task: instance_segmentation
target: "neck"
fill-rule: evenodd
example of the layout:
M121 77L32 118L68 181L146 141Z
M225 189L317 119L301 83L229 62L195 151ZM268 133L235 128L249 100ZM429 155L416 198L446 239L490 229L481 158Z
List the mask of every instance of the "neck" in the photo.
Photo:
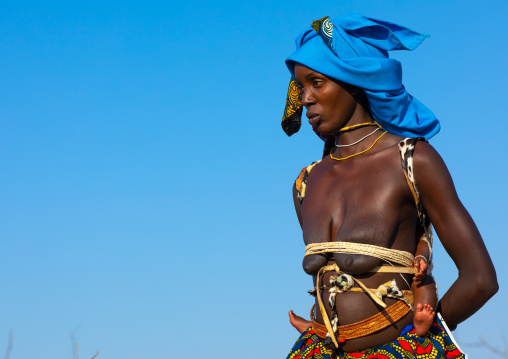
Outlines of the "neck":
M366 123L375 123L371 115L366 111L364 107L358 104L354 112L349 120L339 132L335 134L335 144L344 144L351 143L360 138L369 132L372 132L373 128L369 126L361 128L355 128L355 126ZM346 129L349 128L352 130L348 131L342 132L342 129Z
M362 106L358 106L357 110L343 128L335 136L335 144L339 146L334 152L337 156L344 157L367 149L376 139L383 132L379 130L375 131L377 125L371 116ZM369 125L359 126L363 124L374 124L370 126Z

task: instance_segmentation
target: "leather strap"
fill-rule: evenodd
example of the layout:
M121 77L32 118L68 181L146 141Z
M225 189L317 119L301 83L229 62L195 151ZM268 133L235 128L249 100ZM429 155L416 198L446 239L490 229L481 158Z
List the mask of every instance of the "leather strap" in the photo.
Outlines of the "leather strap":
M370 270L369 271L369 272L380 273L380 272L385 273L398 273L411 274L415 274L416 272L415 268L413 267L399 267L383 265L384 266L377 266Z
M337 330L338 334L338 338L332 338L335 343L338 339L339 343L344 341L366 336L381 330L395 323L407 315L411 310L410 306L405 301L398 301L384 310L372 316L358 322L346 325L339 326ZM326 326L316 322L312 316L315 304L311 310L311 317L312 327L314 331L321 339L325 338L328 331Z

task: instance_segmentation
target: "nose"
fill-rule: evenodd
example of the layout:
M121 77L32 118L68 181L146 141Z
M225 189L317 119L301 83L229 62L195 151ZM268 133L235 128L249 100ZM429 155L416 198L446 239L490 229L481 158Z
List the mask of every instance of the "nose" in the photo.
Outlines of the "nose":
M302 105L306 107L306 108L314 103L315 103L315 98L312 96L311 91L307 90L303 89L305 90L302 90Z

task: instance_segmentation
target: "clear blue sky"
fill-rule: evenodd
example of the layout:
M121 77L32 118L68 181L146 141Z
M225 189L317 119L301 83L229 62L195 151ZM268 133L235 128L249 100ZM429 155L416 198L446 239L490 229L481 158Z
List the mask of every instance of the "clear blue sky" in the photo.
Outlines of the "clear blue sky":
M313 300L306 293L312 282L300 267L304 246L292 204L291 186L301 168L320 157L322 144L305 123L300 133L288 139L279 126L289 77L283 61L294 50L294 38L315 19L352 12L388 20L432 35L415 52L394 54L403 62L405 87L438 115L443 129L432 141L449 166L461 198L476 221L497 268L501 289L495 298L456 331L456 337L472 359L486 357L470 345L484 335L497 345L506 326L506 202L507 161L505 157L507 24L508 3L503 0L465 1L261 1L201 1L159 2L149 1L5 2L0 5L0 154L0 288L0 354L7 345L10 330L15 334L11 359L73 358L72 336L79 342L79 359L90 358L100 349L99 359L177 358L284 358L298 336L286 319L289 308L306 316ZM435 273L441 294L450 286L457 271L440 245L435 245Z

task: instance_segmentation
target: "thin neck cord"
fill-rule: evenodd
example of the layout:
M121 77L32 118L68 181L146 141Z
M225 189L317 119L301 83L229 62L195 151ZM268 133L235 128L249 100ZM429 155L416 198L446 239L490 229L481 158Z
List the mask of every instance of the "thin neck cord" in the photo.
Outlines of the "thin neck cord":
M371 150L381 137L382 137L388 132L386 131L385 131L378 137L370 147L365 150L352 155L346 157L340 158L333 157L333 153L334 149L333 148L330 152L330 157L335 160L340 161L348 159L359 155Z
M349 147L359 143L375 133L375 132L379 130L379 128L376 128L374 131L369 134L365 136L359 140L353 143L345 145L340 145L336 144L335 146L338 148Z

